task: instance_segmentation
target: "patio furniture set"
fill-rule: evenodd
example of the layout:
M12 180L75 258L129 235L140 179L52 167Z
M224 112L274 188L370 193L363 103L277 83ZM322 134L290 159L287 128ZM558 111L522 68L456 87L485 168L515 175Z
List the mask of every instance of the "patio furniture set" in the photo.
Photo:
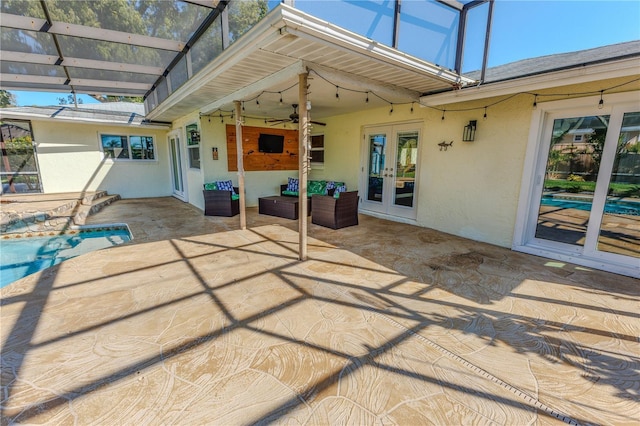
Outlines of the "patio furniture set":
M312 216L312 223L330 228L337 229L358 224L358 205L359 199L357 191L346 191L346 185L342 182L319 180L308 180L308 193L307 216ZM231 217L239 214L239 201L238 188L233 186L231 180L213 182L204 185L205 215ZM298 197L298 180L290 177L287 184L281 185L280 190L280 195L276 195L259 198L259 213L274 216L295 220L299 218Z

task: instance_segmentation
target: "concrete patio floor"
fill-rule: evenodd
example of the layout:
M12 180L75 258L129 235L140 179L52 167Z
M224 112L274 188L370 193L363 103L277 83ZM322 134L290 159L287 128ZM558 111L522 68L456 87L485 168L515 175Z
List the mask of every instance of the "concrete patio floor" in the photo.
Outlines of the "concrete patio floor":
M129 244L83 255L1 289L2 375L2 424L184 425L289 424L411 425L504 424L640 424L640 280L540 258L426 229L361 215L360 225L335 231L310 224L309 260L297 261L297 222L258 214L249 208L247 231L238 231L239 218L204 217L198 209L171 198L120 200L87 219L87 223L128 222L135 239Z

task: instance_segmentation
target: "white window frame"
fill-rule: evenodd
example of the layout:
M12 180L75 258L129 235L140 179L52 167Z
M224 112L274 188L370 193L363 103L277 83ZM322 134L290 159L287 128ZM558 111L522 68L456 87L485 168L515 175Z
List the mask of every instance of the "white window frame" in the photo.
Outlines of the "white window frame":
M318 133L314 134L311 134L311 139L315 136L322 136L323 138L323 144L322 148L314 148L311 143L311 140L310 143L310 150L309 148L310 153L313 152L317 152L321 151L324 153L322 154L326 153L326 147L325 134L323 133ZM316 162L310 161L311 167L313 169L324 169L324 155L323 156L323 161L321 162ZM310 157L311 159L311 154Z
M201 150L201 132L200 127L197 122L190 122L185 127L185 137L187 152L188 165L189 169L197 170L201 170L202 159ZM197 144L191 144L192 140L191 129L195 126L197 133ZM192 158L191 153L193 149L198 155L198 165L194 166L192 163Z
M551 138L549 122L561 116L611 115L610 129L620 125L624 110L640 110L640 98L637 91L626 93L609 95L602 110L598 108L599 96L556 101L545 103L539 103L532 116L525 159L512 246L513 250L593 268L630 276L640 276L640 270L637 265L637 259L611 253L596 252L586 247L575 246L569 247L565 244L548 241L541 242L535 238L535 227L531 225L537 218L540 190L544 177L543 164L545 165ZM597 211L601 206L594 204L591 212ZM588 231L588 236L596 232L593 228ZM606 185L598 185L606 192ZM607 138L618 137L612 133ZM607 170L601 170L600 173L607 174ZM610 142L608 146L616 146Z
M158 162L158 151L155 136L148 134L132 134L99 132L98 137L98 145L104 159L116 162ZM128 158L121 158L108 156L103 143L103 136L125 137L127 141L127 150ZM152 138L154 159L143 159L133 158L132 156L131 137Z

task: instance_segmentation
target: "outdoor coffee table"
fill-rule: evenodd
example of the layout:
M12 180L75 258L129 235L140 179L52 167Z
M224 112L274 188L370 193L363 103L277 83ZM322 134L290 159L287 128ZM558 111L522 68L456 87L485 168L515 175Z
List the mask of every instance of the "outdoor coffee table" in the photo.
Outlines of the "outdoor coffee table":
M294 220L298 219L298 197L278 196L271 196L259 198L259 214L270 215ZM307 216L310 215L310 204L307 205Z

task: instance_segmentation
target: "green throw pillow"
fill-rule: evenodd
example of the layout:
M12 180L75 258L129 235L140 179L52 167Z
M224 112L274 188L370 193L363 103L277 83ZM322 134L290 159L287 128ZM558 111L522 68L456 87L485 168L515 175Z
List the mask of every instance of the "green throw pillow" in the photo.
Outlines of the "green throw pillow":
M216 182L211 182L213 183L207 183L204 185L204 189L207 190L218 190L218 187Z
M232 194L231 199L234 200L239 200L240 197L239 194Z
M284 190L282 192L283 195L296 196L298 196L299 195L298 191L294 191Z
M309 180L307 184L307 194L310 196L314 194L324 195L326 189L327 183L326 181L322 180Z

